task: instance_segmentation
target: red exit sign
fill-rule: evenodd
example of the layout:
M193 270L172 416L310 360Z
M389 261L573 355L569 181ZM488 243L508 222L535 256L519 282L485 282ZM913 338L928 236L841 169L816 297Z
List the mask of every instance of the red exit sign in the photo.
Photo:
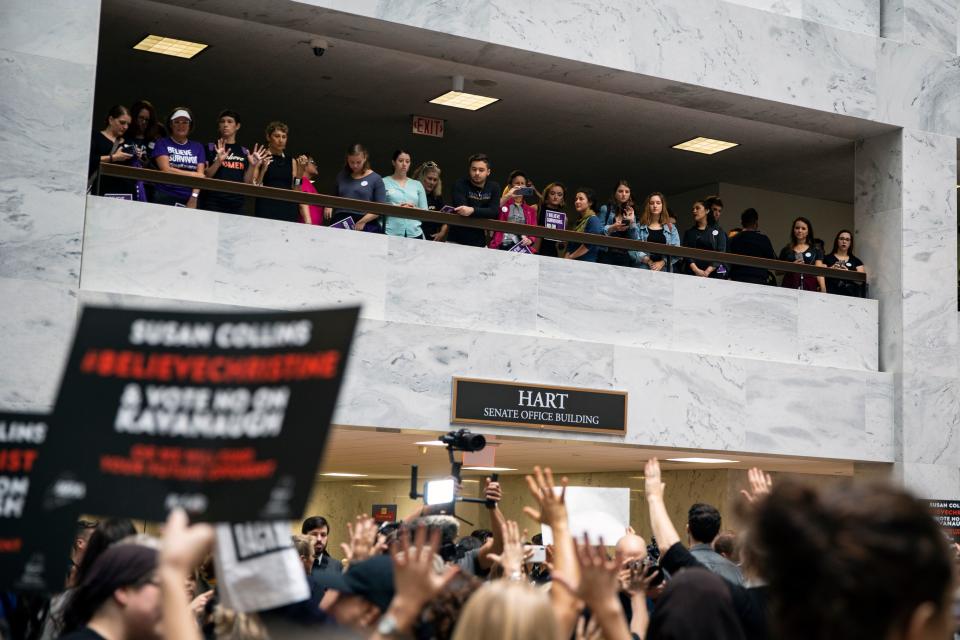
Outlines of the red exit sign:
M442 138L444 133L444 120L440 119L414 115L412 119L412 134L422 135Z

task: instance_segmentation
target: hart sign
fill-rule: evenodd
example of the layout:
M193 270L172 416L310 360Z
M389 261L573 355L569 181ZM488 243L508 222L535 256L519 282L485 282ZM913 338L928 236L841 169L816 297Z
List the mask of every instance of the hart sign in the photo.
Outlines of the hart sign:
M412 133L422 135L442 138L444 133L444 120L440 119L414 115L412 121Z

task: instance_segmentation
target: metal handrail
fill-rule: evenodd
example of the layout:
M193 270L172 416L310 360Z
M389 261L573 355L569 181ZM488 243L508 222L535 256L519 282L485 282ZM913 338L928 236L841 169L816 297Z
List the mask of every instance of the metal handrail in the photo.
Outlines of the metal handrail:
M251 197L367 212L380 215L521 235L529 235L553 240L639 251L647 253L750 267L866 283L866 272L847 271L764 258L585 233L490 219L466 217L455 214L297 191L202 177L184 175L103 162L100 166L100 175L228 193Z

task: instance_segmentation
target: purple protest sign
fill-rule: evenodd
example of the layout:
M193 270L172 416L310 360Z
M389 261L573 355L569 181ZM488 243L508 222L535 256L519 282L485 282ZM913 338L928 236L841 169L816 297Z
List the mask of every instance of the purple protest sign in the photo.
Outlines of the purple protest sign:
M544 225L546 228L562 230L566 228L566 222L567 216L564 212L560 212L549 210L545 210Z
M343 219L335 224L331 225L332 228L337 228L350 230L354 230L356 225L352 217L348 216Z
M532 252L527 245L523 244L523 242L518 242L507 251L514 252L531 254Z

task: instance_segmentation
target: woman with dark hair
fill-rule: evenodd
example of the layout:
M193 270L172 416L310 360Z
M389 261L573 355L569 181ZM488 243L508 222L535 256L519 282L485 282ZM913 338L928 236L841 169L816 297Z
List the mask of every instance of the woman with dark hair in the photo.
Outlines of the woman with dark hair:
M60 637L69 640L133 640L161 638L162 605L161 594L156 574L158 554L155 549L137 544L119 544L110 548L102 554L73 594L64 616L66 634Z
M698 200L693 203L692 212L694 223L684 234L682 245L686 247L722 252L726 252L726 234L712 223L709 211L704 201ZM709 278L716 276L720 263L701 260L686 259L685 264L685 272L692 275Z
M783 640L871 640L951 639L955 627L952 605L954 583L952 556L943 530L931 516L927 504L899 488L886 485L841 484L821 489L790 482L775 486L767 497L757 504L752 526L758 553L764 560L764 576L769 586L773 637Z
M853 254L854 248L853 235L851 231L844 229L839 232L835 238L831 252L823 258L823 266L843 271L849 271L866 272L863 262ZM861 283L833 278L826 278L826 289L828 293L859 297L863 296L863 287Z
M184 107L176 107L168 119L170 135L156 141L152 156L159 170L169 173L203 178L206 161L206 155L202 143L188 139L194 127L194 119L191 109ZM161 184L157 184L154 189L153 199L154 203L191 208L196 208L200 190L195 188Z
M95 177L100 168L101 163L112 163L130 166L136 157L134 145L126 141L124 137L131 123L130 111L124 105L115 105L110 109L104 122L105 126L102 130L93 134L90 153L88 175L93 180L94 194L131 200L136 198L136 183L132 180L107 176Z
M166 130L159 121L156 109L150 101L140 99L130 107L131 124L127 133L127 140L135 146L137 156L142 167L155 168L152 164L152 153L157 140L166 136Z
M65 610L69 607L77 586L83 583L97 560L103 554L112 546L123 539L136 534L136 530L131 520L124 518L109 518L99 522L87 542L83 556L73 576L72 588L52 598L42 636L42 640L51 640L57 637L64 628Z
M558 182L551 182L545 187L538 209L538 226L546 227L548 214L553 218L555 214L563 214L564 225L562 228L566 229L568 225L565 199L566 191L565 184ZM535 252L543 256L557 257L562 254L566 246L564 242L542 238L538 238L534 245Z
M818 266L824 266L822 253L812 243L814 232L811 221L804 217L797 217L792 224L790 242L780 251L779 260ZM812 291L826 291L826 285L823 277L794 273L785 273L781 285L782 287Z
M367 149L362 144L356 143L349 146L346 153L344 169L337 175L333 195L371 202L386 202L385 186L381 176L372 170ZM326 208L325 217L336 225L350 218L348 225L357 230L379 233L383 232L378 215L349 209L336 209Z
M505 188L501 198L498 220L536 226L537 220L537 214L535 209L524 201L524 190L528 189L526 176L521 172L514 172L514 176ZM498 231L493 233L488 247L494 249L509 250L518 245L522 245L531 253L535 252L535 237L530 235L506 233Z
M598 218L603 226L604 235L635 240L639 239L639 230L629 184L626 180L621 179L611 197L609 203L601 206ZM598 257L598 262L622 266L636 266L640 263L639 252L609 247L601 247Z
M639 224L639 240L675 246L680 246L680 238L676 225L670 222L666 201L662 193L654 192L646 198ZM656 271L670 271L677 258L658 254L647 254L643 252L637 252L639 267Z
M573 230L582 233L590 233L602 235L603 231L602 225L595 213L596 199L595 192L589 188L580 188L575 192L574 208L581 218ZM596 262L599 246L576 243L570 243L564 258L589 262Z
M392 154L393 174L383 179L386 199L387 203L397 206L411 208L427 209L428 205L425 189L419 181L408 176L412 160L409 152L399 148ZM387 216L385 222L385 233L389 235L425 239L420 220Z

